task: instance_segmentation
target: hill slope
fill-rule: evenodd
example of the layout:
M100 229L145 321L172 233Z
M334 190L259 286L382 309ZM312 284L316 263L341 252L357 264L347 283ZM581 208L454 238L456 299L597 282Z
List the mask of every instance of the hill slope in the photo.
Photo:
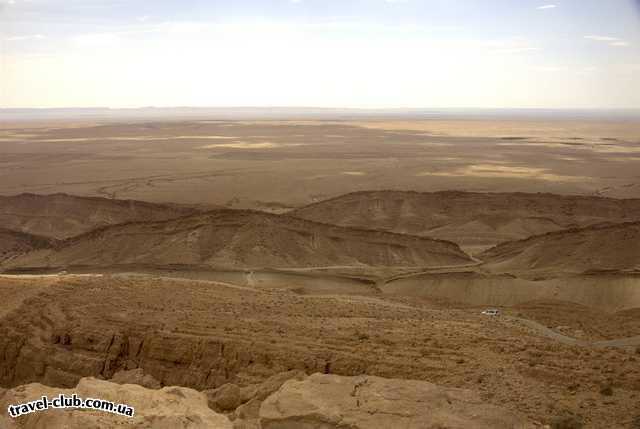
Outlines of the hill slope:
M581 227L604 222L623 222L640 220L640 200L621 200L597 197L567 196L548 194L502 193L475 193L451 191L428 193L393 191L369 191L353 193L312 204L290 212L292 216L346 226L363 227L430 237L453 241L469 251L482 250L502 242L516 240L539 234L575 227Z
M454 243L392 233L346 228L312 222L291 217L251 211L233 210L220 210L161 222L138 222L107 227L66 240L53 250L36 252L11 261L13 267L37 266L58 267L74 265L107 266L126 264L139 264L159 266L174 264L245 267L300 267L345 265L424 266L457 265L471 263L470 258Z
M640 270L640 221L620 224L596 226L550 233L533 237L523 240L501 244L478 255L492 271L513 272L533 271L540 272L577 272L611 270Z
M25 233L0 228L0 262L10 259L33 250L51 247L53 240Z
M0 196L0 223L4 228L57 239L63 239L86 232L99 227L134 221L152 221L169 219L194 213L194 209L170 205L156 204L131 200L118 200L94 197L81 197L64 194L38 195L32 194L22 194L14 196Z

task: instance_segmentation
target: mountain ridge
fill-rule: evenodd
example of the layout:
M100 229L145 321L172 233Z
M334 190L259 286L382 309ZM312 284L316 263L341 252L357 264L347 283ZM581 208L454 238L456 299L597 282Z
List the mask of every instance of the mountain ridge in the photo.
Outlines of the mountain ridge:
M462 265L474 262L454 243L422 237L324 224L288 216L249 210L220 209L163 221L145 222L132 222L102 227L59 242L49 251L27 254L11 261L13 266L55 266L82 265L105 266L137 263L163 266L175 264L245 267L249 266L300 267L331 265L380 265L401 266Z
M620 222L640 220L640 199L615 199L598 196L569 196L546 193L486 193L459 191L447 191L427 192L383 190L379 191L359 191L317 202L292 210L288 214L310 220L322 220L328 223L355 227L365 225L369 228L439 238L457 243L469 251L481 251L500 243L516 240L543 233L605 222Z

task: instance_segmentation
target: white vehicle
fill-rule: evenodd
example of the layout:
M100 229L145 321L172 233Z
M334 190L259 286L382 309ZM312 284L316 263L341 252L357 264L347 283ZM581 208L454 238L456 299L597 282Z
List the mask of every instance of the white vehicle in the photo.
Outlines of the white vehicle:
M482 311L483 316L484 315L491 316L498 316L500 315L500 311L497 309L489 309Z

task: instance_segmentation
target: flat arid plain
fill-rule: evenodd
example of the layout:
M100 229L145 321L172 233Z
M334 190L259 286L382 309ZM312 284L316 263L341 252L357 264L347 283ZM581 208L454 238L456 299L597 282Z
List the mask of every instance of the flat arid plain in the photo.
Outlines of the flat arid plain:
M160 427L260 429L477 428L640 428L640 121L617 119L464 119L356 118L270 120L192 119L4 121L0 132L0 409L62 392L107 399L137 408L133 418L91 410L53 410L16 417L0 416L1 428Z

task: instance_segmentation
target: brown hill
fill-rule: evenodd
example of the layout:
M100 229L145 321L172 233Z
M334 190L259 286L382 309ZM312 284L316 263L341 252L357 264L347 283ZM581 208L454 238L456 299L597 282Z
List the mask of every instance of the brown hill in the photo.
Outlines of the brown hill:
M523 240L501 244L478 255L478 257L487 263L487 267L493 271L507 272L567 272L640 270L640 221L620 224L594 226L544 234Z
M22 232L18 232L0 228L0 262L4 261L33 250L47 248L53 244L53 240L47 238L36 236Z
M14 196L0 196L0 223L4 228L57 239L63 239L86 232L99 227L134 221L153 221L169 219L195 213L195 209L181 206L157 204L131 200L119 200L94 197L82 197L63 194L40 195L30 194L22 194Z
M285 216L252 211L234 210L219 210L166 221L129 223L102 228L64 241L52 250L34 252L11 261L13 267L57 267L77 265L94 266L109 266L127 264L138 264L164 266L173 264L245 267L299 267L347 265L400 266L432 266L469 264L471 260L456 244L444 241L379 231L364 230L327 225Z
M582 196L565 196L549 194L505 193L478 193L451 191L427 193L396 191L367 191L348 194L300 208L289 213L296 217L346 226L363 227L437 238L456 242L466 250L475 252L503 242L521 239L530 236L575 227L581 227L604 222L623 222L640 220L640 199L627 200Z

